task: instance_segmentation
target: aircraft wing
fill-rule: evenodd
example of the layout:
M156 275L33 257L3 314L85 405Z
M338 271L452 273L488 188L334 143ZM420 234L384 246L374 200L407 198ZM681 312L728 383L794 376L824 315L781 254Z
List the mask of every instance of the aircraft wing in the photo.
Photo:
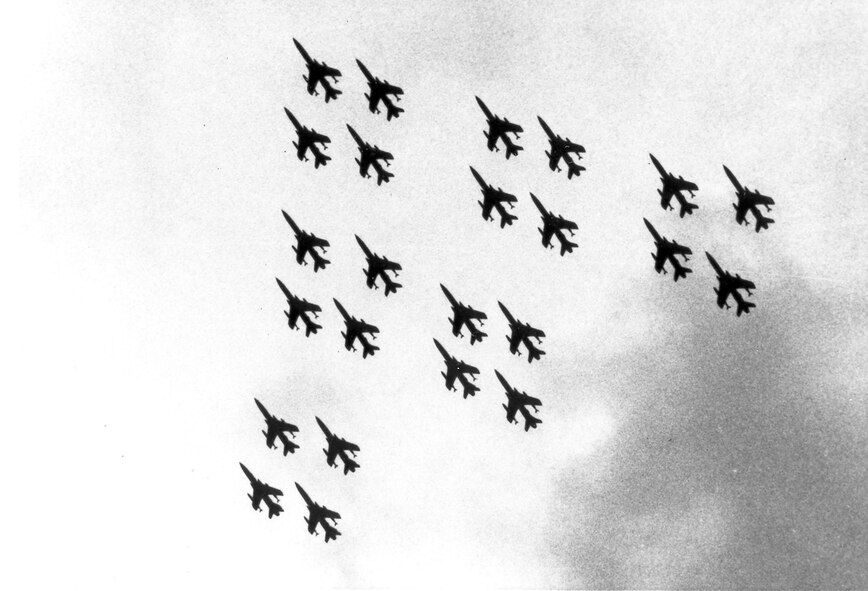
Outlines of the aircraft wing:
M282 214L287 222L291 227L295 234L298 235L302 233L298 226L295 223L291 217L282 209Z
M374 159L391 160L395 157L390 153L384 150L375 147L374 152Z
M285 107L284 110L286 114L293 124L296 130L301 130L303 126L302 126L289 110Z
M733 280L738 289L746 289L751 290L755 289L755 283L747 279L739 277L737 277Z
M311 235L311 243L312 247L326 248L330 246L330 244L327 239L322 238L314 236L316 235Z
M302 300L302 304L303 310L307 312L311 312L317 314L321 311L321 307L317 304L310 302L306 300Z
M756 205L771 205L775 204L774 199L768 196L762 194L756 191L749 191L750 198L752 202Z
M352 452L359 452L360 448L357 444L341 439L340 444L339 444L342 450Z
M461 360L458 368L461 373L475 375L479 374L479 369Z
M550 154L549 161L549 166L551 170L555 170L562 155L558 150L555 150L553 146L549 153Z
M556 226L561 230L577 230L578 226L576 222L569 220L559 216L555 221Z
M502 126L505 132L514 133L519 133L523 132L523 128L519 124L503 119Z
M506 192L500 189L496 189L492 192L495 194L496 198L499 202L513 203L517 202L517 198L513 195Z
M374 84L375 79L364 65L360 60L356 59L356 63L364 75L367 80L369 84Z
M300 485L296 482L295 484L298 491L302 497L309 508L313 506L314 504L312 500Z
M698 186L694 183L680 178L673 178L672 180L675 190L680 191L686 191L690 192L698 190Z
M324 77L330 77L335 78L341 76L341 72L337 69L329 66L324 63L321 63L320 67Z
M263 484L263 495L271 495L277 497L283 495L282 491L278 489L267 484Z
M651 233L656 243L661 243L662 239L661 237L651 223L647 219L643 218L643 220L650 233Z
M552 140L556 137L555 135L546 123L542 118L538 116L538 120L540 124L549 138L551 140Z
M384 94L403 95L403 88L390 84L387 82L381 82L384 89Z
M396 271L401 271L402 269L401 264L390 260L384 257L379 259L380 263L380 267L381 266L383 270Z
M293 38L293 41L296 47L307 63L310 64L314 61L312 59L303 47L297 40Z
M310 131L311 142L325 144L331 141L329 137L323 134L314 131Z
M483 320L487 319L487 314L483 312L475 310L474 308L468 306L464 306L465 316L468 318Z
M319 426L326 436L329 441L333 438L332 434L325 424L317 417L315 417L317 422Z
M724 277L725 273L714 258L706 250L707 259L708 257L709 262L714 269L718 277Z
M537 398L526 394L522 392L520 395L520 402L522 405L535 407L542 405L541 401Z
M264 406L259 400L255 398L255 402L257 406L263 415L266 419L266 420L270 420L272 418L270 414Z
M322 513L323 519L330 519L334 521L341 518L340 514L338 512L331 510L324 506L322 508Z
M545 332L540 329L533 327L528 324L524 324L524 330L527 337L541 338L545 336Z
M379 333L379 329L375 326L367 323L363 321L359 321L360 327L360 332L365 333L365 332L374 334Z

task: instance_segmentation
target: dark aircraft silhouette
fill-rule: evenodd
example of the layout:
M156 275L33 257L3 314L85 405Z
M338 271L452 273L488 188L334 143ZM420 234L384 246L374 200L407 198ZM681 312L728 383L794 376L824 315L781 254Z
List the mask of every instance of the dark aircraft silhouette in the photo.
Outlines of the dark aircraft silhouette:
M763 216L759 210L758 206L763 205L769 213L771 210L770 206L775 203L771 197L763 195L757 191L752 191L747 188L742 186L730 170L724 165L723 167L727 176L736 189L738 203L732 205L736 211L736 221L740 224L749 225L746 219L746 215L749 210L755 218L755 231L758 233L762 229L768 229L770 223L774 223L774 220Z
M266 438L266 443L269 449L277 449L274 443L276 438L280 440L284 447L283 454L285 456L289 453L293 453L299 446L287 438L285 434L288 432L294 439L296 431L298 433L298 427L275 417L269 413L262 403L258 399L254 399L257 406L264 417L267 425L267 431L261 431Z
M530 338L535 338L540 344L545 334L542 330L533 327L526 323L516 320L502 303L498 302L499 306L509 322L509 326L512 334L506 337L509 343L510 352L520 357L519 344L523 343L527 349L528 353L528 362L530 363L535 359L540 359L545 352L538 348L531 342Z
M316 529L317 524L321 525L325 534L325 541L334 540L337 536L342 534L334 526L341 517L340 514L314 502L312 500L300 485L296 481L295 485L306 504L310 515L304 519L308 526L308 532L314 535L319 535ZM327 520L331 520L334 525L329 524Z
M321 253L317 252L316 248L321 249L323 254L329 245L328 241L300 229L286 212L282 211L284 217L294 232L297 240L297 245L292 248L296 255L296 262L301 265L306 265L305 256L309 253L314 263L314 271L316 272L320 269L324 269L330 262L322 257Z
M717 295L717 304L719 308L731 308L726 299L731 295L736 302L737 306L737 317L744 313L749 313L751 308L756 306L754 303L745 301L743 297L737 290L744 289L748 296L752 295L751 289L755 289L755 284L751 281L742 278L737 273L734 277L728 271L724 271L710 254L706 252L709 262L716 272L719 283L719 288L713 289Z
M402 285L393 281L387 272L392 271L396 278L402 267L398 262L391 261L386 257L381 257L372 252L362 240L356 235L356 240L366 256L368 267L365 272L367 286L372 289L377 289L376 280L378 276L382 279L385 287L384 293L387 297L390 293L396 292Z
M323 422L316 416L316 420L326 437L327 441L328 449L323 449L326 456L328 465L333 467L337 467L335 460L339 455L344 465L344 475L355 471L360 465L352 459L348 457L347 452L350 452L355 459L356 453L361 449L355 444L333 435Z
M277 497L282 496L283 492L255 478L249 470L240 462L241 468L247 477L253 490L252 494L247 494L254 510L261 511L260 504L264 501L269 510L269 519L275 516L279 516L283 509L277 501ZM270 498L273 495L274 499Z
M309 302L292 294L279 278L276 278L277 283L287 299L289 310L283 312L287 318L289 327L298 331L297 322L299 318L304 322L306 328L305 332L305 336L309 336L316 333L322 326L317 324L309 318L308 314L312 313L315 319L321 310L319 305Z
M388 172L383 169L380 161L381 159L388 167L394 156L388 152L382 150L376 145L372 146L363 140L351 126L347 123L347 128L357 144L360 154L360 158L355 159L359 167L360 176L364 178L371 178L368 169L372 166L377 173L377 182L378 186L385 182L389 183L390 178L395 175Z
M687 191L691 197L695 198L694 191L698 191L698 186L694 183L685 180L680 176L676 177L672 174L666 171L653 154L648 154L660 175L663 186L662 190L657 191L661 198L661 206L664 210L668 209L672 211L671 200L674 195L680 205L680 217L684 217L687 214L692 214L694 209L698 209L698 205L688 202L682 192Z
M364 333L370 334L371 338L375 339L379 329L375 326L368 324L363 320L358 320L347 313L343 306L336 299L332 299L343 317L346 327L346 332L341 333L345 340L345 349L355 351L354 343L356 339L362 344L363 350L363 359L369 355L373 355L380 348L369 343Z
M296 130L298 137L298 142L293 142L293 146L297 148L297 156L299 160L307 161L306 153L309 149L314 156L315 164L315 168L326 164L331 158L323 154L317 144L322 144L322 150L326 149L326 144L330 142L330 138L311 129L301 125L298 121L288 109L284 108L286 114L293 124Z
M470 345L482 340L487 334L483 332L473 324L473 320L477 320L482 327L487 316L484 312L478 311L469 306L464 305L455 299L446 287L441 284L440 287L448 300L452 308L453 316L449 321L452 327L452 333L454 336L463 337L462 330L462 326L466 326L470 334Z
M506 225L511 225L518 217L508 213L503 206L505 202L510 208L514 208L514 203L518 200L515 196L505 192L498 187L497 190L487 183L471 165L470 169L474 177L479 184L483 194L483 201L477 201L482 209L482 217L487 221L492 220L491 209L496 209L500 216L500 226L502 229Z
M561 159L566 163L568 171L568 179L571 179L573 175L579 176L585 168L573 162L570 156L571 153L575 154L578 159L581 159L581 154L585 152L584 147L569 140L569 138L564 139L554 133L541 117L538 116L538 120L548 137L550 144L550 151L545 152L549 159L549 166L552 171L560 171L558 164Z
M477 95L476 100L486 117L488 124L488 131L483 133L488 140L487 146L490 151L500 151L496 146L497 139L501 139L506 149L506 157L507 161L513 155L517 156L522 147L514 144L508 134L511 133L515 135L515 140L519 139L519 133L523 132L523 128L519 125L510 121L506 118L501 119L499 116L492 114L483 101Z
M443 357L447 367L447 371L441 373L445 380L446 387L451 391L456 391L454 384L456 379L460 382L463 388L463 398L466 399L468 395L473 396L480 388L466 379L468 374L475 382L475 375L479 373L478 369L450 355L438 341L434 339L435 345Z
M293 39L295 45L305 61L308 69L308 75L303 77L307 85L307 90L310 95L319 95L316 91L316 86L319 82L325 93L325 102L327 103L332 99L336 99L342 92L332 87L327 78L332 78L333 82L337 83L337 78L341 76L341 72L334 68L330 67L323 62L313 60L298 41Z
M526 407L531 406L536 414L538 411L537 407L542 405L540 400L516 389L512 387L502 375L495 369L496 374L504 389L509 403L502 405L506 412L506 417L509 423L518 423L515 417L516 413L520 411L525 420L524 428L526 432L531 428L536 428L542 421L529 413Z
M540 212L543 223L543 227L538 229L542 237L542 243L545 247L554 248L551 242L553 236L557 236L561 246L560 251L561 256L568 252L572 252L574 248L578 247L577 243L570 242L562 232L566 230L573 236L574 231L578 229L577 223L567 220L560 215L556 216L545 208L534 194L530 193L532 200Z
M378 104L381 100L387 109L387 121L389 121L394 117L398 117L404 109L396 107L389 95L393 96L395 101L400 101L400 96L404 91L399 87L392 85L373 76L360 60L357 59L356 62L366 78L369 85L369 94L365 95L369 102L369 110L373 113L379 114Z
M665 238L660 236L653 226L647 219L643 218L646 226L654 238L657 249L656 253L651 253L655 263L655 270L659 273L667 274L667 272L664 267L666 260L669 260L674 270L674 280L677 281L681 277L686 277L687 273L691 273L692 270L681 265L676 256L681 255L686 263L693 251L688 247L683 245L679 245L676 240L670 241Z

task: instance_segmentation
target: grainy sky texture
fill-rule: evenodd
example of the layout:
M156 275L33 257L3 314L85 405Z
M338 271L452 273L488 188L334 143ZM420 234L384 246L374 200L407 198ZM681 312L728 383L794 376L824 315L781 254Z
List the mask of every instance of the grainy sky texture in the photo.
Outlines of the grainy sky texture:
M7 470L16 477L7 520L19 552L11 558L22 586L291 588L336 587L868 588L868 388L866 366L866 133L868 13L862 3L433 3L215 3L50 3L22 17L18 92L19 186L4 244L12 277L5 308L14 345ZM757 284L754 312L743 318L717 308L705 252ZM771 229L758 234L735 222L725 164L748 186L776 198ZM694 251L691 276L677 283L654 272L644 218ZM548 171L537 115L587 149L585 174L574 180ZM578 250L563 258L541 247L530 190L552 210L578 222ZM651 151L668 169L698 183L696 215L683 219L660 208ZM365 287L356 235L404 266L403 289L388 298ZM481 218L470 167L519 198L516 224L503 230ZM368 112L356 59L405 90L402 116L390 122ZM515 160L487 151L475 96L525 128ZM381 329L380 351L369 360L344 351L333 298ZM498 301L548 334L539 364L509 355ZM542 402L540 428L529 433L505 421L495 369ZM488 339L474 346L449 334L449 308L439 284L489 315ZM444 388L433 338L481 370L479 395L466 400ZM296 265L281 209L331 243L324 273ZM325 169L296 161L284 108L333 139ZM346 124L395 155L388 186L359 177ZM322 332L308 339L286 327L277 275L297 294L323 305ZM337 544L308 536L294 482L343 515ZM313 56L343 71L335 103L306 94L295 36ZM361 447L359 471L346 477L326 466L315 416ZM266 449L254 397L301 429L293 457ZM270 521L250 509L239 461L283 492L284 515Z

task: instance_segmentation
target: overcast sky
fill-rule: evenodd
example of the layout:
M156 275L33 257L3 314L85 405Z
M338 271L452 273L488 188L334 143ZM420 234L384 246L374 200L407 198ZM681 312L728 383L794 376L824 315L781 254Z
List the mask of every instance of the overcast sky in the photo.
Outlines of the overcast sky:
M4 243L10 275L5 321L13 346L8 434L10 535L18 541L20 584L136 588L185 585L265 588L398 586L835 588L868 586L868 384L866 380L866 100L868 13L861 3L586 3L369 3L180 2L157 9L139 2L51 3L21 16L18 74L19 185ZM707 249L726 268L756 282L754 312L740 318L715 306L715 276L702 253ZM734 193L721 165L726 164L743 184L774 197L774 224L760 235L734 221ZM696 214L684 219L661 209L650 151L671 171L699 184ZM695 252L685 281L655 274L644 217ZM578 222L578 249L565 257L541 248L531 190L550 209ZM356 235L403 266L402 289L388 298L365 287ZM580 179L549 172L538 116L587 149ZM505 229L482 221L471 164L490 182L518 196L517 223ZM402 116L389 122L368 112L358 60L405 91ZM476 94L495 112L525 126L518 158L487 152ZM547 334L540 363L509 355L499 301ZM488 313L487 339L475 345L451 336L441 282L463 301ZM368 360L344 350L334 296L353 314L381 327L380 351ZM309 339L287 328L275 275L297 294L323 305L322 331ZM465 400L444 388L435 339L481 370L478 396ZM282 210L331 243L326 271L297 266ZM535 432L506 423L496 370L543 403ZM387 186L359 177L347 124L395 156ZM332 139L324 169L296 160L285 108ZM315 415L360 447L360 470L346 477L326 465ZM334 103L307 95L295 36L313 57L343 71ZM343 517L336 544L308 535L294 481ZM266 448L254 397L299 428L299 450L288 458ZM240 462L285 493L279 519L251 511Z

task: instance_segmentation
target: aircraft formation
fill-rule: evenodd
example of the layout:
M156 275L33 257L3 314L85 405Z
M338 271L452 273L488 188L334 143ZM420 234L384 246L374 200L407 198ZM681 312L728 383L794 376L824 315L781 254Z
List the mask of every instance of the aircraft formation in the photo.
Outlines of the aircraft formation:
M457 340L445 345L436 337L432 339L444 366L441 374L447 391L461 391L462 398L474 397L481 391L477 381L482 372L456 352L456 344L467 335L471 347L490 336L482 330L489 314L459 300L443 283L439 284L451 314L447 317L450 334ZM507 161L519 157L526 147L517 144L525 130L520 124L493 113L480 97L474 96L488 127L482 131L488 152L503 152ZM497 301L506 330L505 337L509 354L540 362L546 352L541 348L546 332L515 316L502 301ZM530 199L540 216L539 232L544 249L558 249L561 257L574 252L579 243L571 241L578 229L578 223L550 210L535 193L529 192ZM692 215L700 206L694 202L699 185L668 171L653 154L648 154L663 184L657 191L663 211L674 211L677 202L679 220ZM675 283L694 272L686 266L694 252L691 248L661 234L648 218L642 219L654 242L653 267L657 274L672 274ZM578 163L586 152L583 146L554 132L542 117L536 116L548 145L544 152L549 170L557 174L566 169L567 180L580 177L585 168ZM484 221L495 221L502 230L519 220L515 212L518 197L487 181L474 166L469 169L483 196L477 201ZM386 298L405 287L396 281L404 266L374 251L357 233L354 237L364 258L364 285L371 290L381 290ZM769 213L774 199L743 186L726 165L723 171L735 189L735 220L740 226L753 224L756 234L775 222L760 211L761 206ZM344 328L340 332L345 350L367 359L381 349L373 344L381 330L375 325L350 313L336 297L332 299ZM543 423L537 415L543 402L512 385L499 369L492 369L507 399L501 404L509 424L523 424L525 433ZM749 313L755 304L747 300L756 284L723 268L707 250L706 257L717 278L716 306L729 309L731 300L735 303L737 316ZM314 274L325 270L333 262L325 258L330 242L301 227L286 210L281 212L291 231L296 265L311 266ZM373 75L359 59L355 61L368 87L364 97L369 111L376 116L384 110L387 123L398 118L405 110L396 106L403 95L403 89ZM289 308L283 312L290 330L304 330L305 338L318 334L327 323L317 324L323 307L290 290L281 278L275 278ZM336 88L341 71L311 57L299 42L293 39L308 71L302 77L311 96L323 95L326 103L337 100L344 92ZM360 177L369 178L374 171L378 187L395 176L387 170L394 156L364 139L348 122L346 127L358 150L357 164ZM288 108L283 108L298 137L293 143L298 160L306 163L312 155L315 170L325 166L333 159L324 153L331 141L328 136L302 124ZM262 432L268 449L280 449L285 458L301 448L295 440L300 428L271 413L259 399L253 399L266 424ZM344 477L361 467L356 459L360 446L335 435L317 415L315 419L327 443L323 449L328 467L342 468ZM307 532L318 535L321 529L327 542L341 535L336 526L341 514L315 502L298 482L294 483L305 505ZM284 512L280 502L282 491L257 478L244 464L240 464L252 490L248 496L254 511L268 510L269 519Z

